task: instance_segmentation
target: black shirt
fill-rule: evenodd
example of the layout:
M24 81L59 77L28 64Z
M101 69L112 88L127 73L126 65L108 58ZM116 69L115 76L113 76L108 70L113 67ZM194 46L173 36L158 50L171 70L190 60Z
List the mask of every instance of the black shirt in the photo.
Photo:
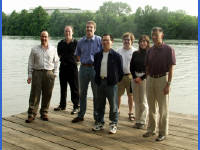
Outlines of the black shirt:
M130 70L134 80L136 78L138 77L136 75L135 72L141 73L145 73L141 78L142 80L146 78L146 74L145 71L146 73L145 60L146 54L146 50L138 50L140 51L136 51L132 54L132 58L130 64Z
M58 55L60 59L61 65L60 63L61 68L63 66L69 66L76 65L76 56L74 55L77 44L77 40L75 39L74 39L69 43L67 44L66 40L64 39L62 40L58 43L57 50Z

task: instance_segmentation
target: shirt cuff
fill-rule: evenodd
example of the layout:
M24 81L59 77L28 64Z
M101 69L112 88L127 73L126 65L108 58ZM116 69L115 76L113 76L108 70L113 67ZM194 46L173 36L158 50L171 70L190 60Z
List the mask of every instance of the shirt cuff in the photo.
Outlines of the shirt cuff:
M32 74L28 74L28 78L32 78Z

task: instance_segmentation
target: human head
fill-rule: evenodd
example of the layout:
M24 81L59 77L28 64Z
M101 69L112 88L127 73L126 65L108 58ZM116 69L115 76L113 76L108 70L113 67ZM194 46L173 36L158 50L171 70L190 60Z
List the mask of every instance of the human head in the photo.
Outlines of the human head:
M66 25L64 29L64 34L66 39L72 39L73 37L73 27L70 25Z
M123 45L124 49L130 49L135 39L133 33L127 32L122 35Z
M143 49L148 50L146 49L150 48L150 40L149 36L145 35L141 35L141 37L140 37L138 42L139 46L139 50Z
M153 27L151 31L152 40L155 46L156 45L162 44L164 35L163 30L161 27Z
M88 21L86 24L86 34L87 38L92 38L93 37L96 30L96 23L93 21Z
M43 30L40 35L41 45L48 45L49 34L48 33L46 30Z
M104 34L102 37L102 43L103 49L104 51L108 51L112 48L113 38L111 34Z

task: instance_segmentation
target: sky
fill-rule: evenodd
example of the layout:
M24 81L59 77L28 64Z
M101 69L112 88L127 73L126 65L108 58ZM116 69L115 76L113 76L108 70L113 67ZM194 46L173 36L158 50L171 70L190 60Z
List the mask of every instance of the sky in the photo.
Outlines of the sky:
M24 9L28 10L30 8L34 8L38 6L47 7L62 7L79 8L83 10L98 10L101 5L102 7L103 3L104 2L109 1L111 0L2 0L2 11L6 13L6 14L10 14L14 9L18 12L19 12ZM198 16L198 0L112 0L112 2L119 2L119 1L127 3L132 9L133 13L135 13L135 12L138 7L142 7L143 8L147 5L153 6L151 7L153 8L160 9L164 6L168 7L169 12L170 11L183 10L188 14L194 16Z

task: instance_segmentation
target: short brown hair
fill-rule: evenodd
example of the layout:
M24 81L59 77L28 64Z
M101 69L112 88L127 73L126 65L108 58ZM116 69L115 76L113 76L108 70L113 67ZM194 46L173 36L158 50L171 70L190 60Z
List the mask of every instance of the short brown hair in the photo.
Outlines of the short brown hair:
M133 34L134 33L128 32L127 32L122 35L122 39L124 39L126 37L130 37L132 45L134 43L132 42L136 39L135 38Z
M91 20L86 23L87 24L91 24L95 27L93 28L96 29L96 23L93 21Z
M153 27L151 31L151 36L152 34L152 33L156 32L160 32L163 33L163 29L160 27Z
M138 41L138 45L141 41L145 40L147 43L147 49L151 48L150 47L150 39L148 35L141 35ZM140 46L139 49L140 51Z
M72 25L66 25L64 29L64 31L66 27L70 27L72 30L73 33L74 31L74 29Z

